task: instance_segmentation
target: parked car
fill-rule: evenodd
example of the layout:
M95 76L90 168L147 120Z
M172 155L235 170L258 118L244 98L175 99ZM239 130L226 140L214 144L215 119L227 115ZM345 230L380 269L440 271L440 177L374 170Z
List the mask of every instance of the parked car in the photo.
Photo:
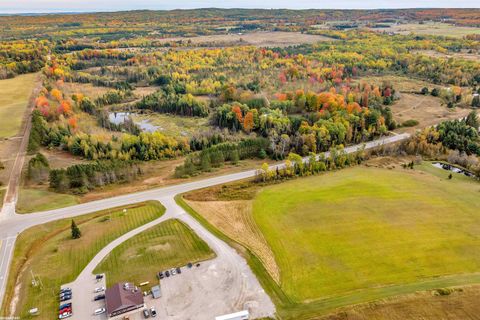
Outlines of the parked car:
M170 272L168 271L169 270L165 271L165 276L168 277L170 276Z
M67 296L60 297L60 301L62 302L70 300L72 297L72 295L65 295Z
M179 267L177 267L176 270L177 273L180 274L181 274L181 268Z
M73 306L72 305L72 303L67 303L60 305L59 310L61 310L65 308Z
M170 271L171 275L176 275L177 272L176 271L173 267Z
M68 313L72 313L72 311L71 307L69 307L64 309L60 311L59 310L59 315L62 314Z
M189 262L187 265L188 268L192 268L193 264Z
M96 309L94 312L94 315L98 315L102 314L106 312L106 309L104 308L98 308L100 309Z
M144 319L145 318L149 318L150 315L148 309L144 309L143 312Z
M65 296L70 296L73 294L70 292L67 292L59 294L60 299L61 298Z
M96 274L95 278L97 279L95 280L99 280L103 279L103 274Z
M163 272L159 272L157 275L157 276L159 279L163 279L165 276Z
M150 309L150 313L152 317L156 317L157 313L154 307L151 307Z
M105 299L105 294L102 294L98 295L94 297L94 301L98 301L104 299Z
M59 314L67 312L71 312L72 310L71 304L70 306L67 306L59 310Z
M200 263L198 263L197 262L196 267L200 267Z
M70 292L73 290L70 288L64 288L60 290L60 294L63 293Z
M59 314L59 319L64 319L68 318L72 316L72 312L64 312L66 313Z
M105 287L97 287L99 288L95 288L94 293L97 293L105 291Z

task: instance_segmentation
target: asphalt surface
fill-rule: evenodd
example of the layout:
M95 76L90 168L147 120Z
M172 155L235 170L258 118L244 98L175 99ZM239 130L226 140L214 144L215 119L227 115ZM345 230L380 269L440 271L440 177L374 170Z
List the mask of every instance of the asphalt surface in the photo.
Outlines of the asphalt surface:
M201 263L203 269L194 277L185 270L182 274L168 278L162 281L162 292L161 305L157 306L157 311L162 319L194 320L211 319L216 316L242 310L249 307L251 315L256 318L274 316L275 307L269 296L265 292L246 262L235 250L213 235L180 207L176 204L173 198L167 196L157 198L166 208L165 215L151 222L134 229L111 242L94 257L74 281L65 285L75 291L73 302L74 312L71 320L106 319L106 315L98 316L92 316L93 311L100 307L98 302L92 301L93 295L89 294L94 289L95 283L92 275L95 268L113 249L128 239L156 225L169 219L178 219L189 225L196 234L204 240L217 255L213 260ZM195 267L193 271L198 271Z
M187 183L109 198L59 209L29 214L20 215L15 213L15 202L9 202L5 203L0 214L0 302L3 299L9 267L12 259L15 239L19 233L33 226L64 218L69 218L105 209L151 200L159 200L171 211L172 217L180 218L199 234L212 248L219 255L232 255L239 261L246 264L245 260L231 248L206 230L195 220L188 215L184 214L183 209L175 203L174 197L183 193L215 185L222 184L252 177L256 175L257 169L225 175ZM404 140L410 136L409 134L401 134L382 138L359 145L351 146L344 149L348 153L352 153L362 148L368 149ZM107 254L115 246L110 244L97 255ZM283 168L285 164L282 163L270 166L270 169ZM159 223L165 220L161 218L153 222ZM124 235L120 243L129 238ZM96 256L92 265L98 261ZM92 270L90 264L87 268ZM118 244L116 239L113 243ZM149 226L155 224L151 222Z

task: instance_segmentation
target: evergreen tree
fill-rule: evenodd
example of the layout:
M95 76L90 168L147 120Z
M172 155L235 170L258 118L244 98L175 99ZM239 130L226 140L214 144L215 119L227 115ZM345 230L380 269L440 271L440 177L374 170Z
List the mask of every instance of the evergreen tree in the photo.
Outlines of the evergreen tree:
M72 220L71 227L72 240L73 239L79 239L81 236L81 232L77 225L76 224L74 220Z

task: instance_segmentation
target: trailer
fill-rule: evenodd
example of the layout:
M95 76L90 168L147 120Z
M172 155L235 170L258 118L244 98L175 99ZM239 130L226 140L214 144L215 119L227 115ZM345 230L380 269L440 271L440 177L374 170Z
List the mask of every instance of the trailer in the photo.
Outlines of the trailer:
M224 315L218 316L214 319L217 320L248 320L249 318L249 314L248 310L245 310L238 312Z

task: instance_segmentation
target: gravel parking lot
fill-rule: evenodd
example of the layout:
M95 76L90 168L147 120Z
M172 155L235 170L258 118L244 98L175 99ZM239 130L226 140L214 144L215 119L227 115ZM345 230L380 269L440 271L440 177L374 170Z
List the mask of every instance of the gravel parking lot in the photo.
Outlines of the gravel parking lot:
M94 310L104 306L104 301L98 302L93 301L95 288L104 284L97 283L93 271L98 264L113 248L134 235L170 218L180 219L193 229L216 253L217 257L192 268L182 267L182 273L161 280L162 297L154 301L150 296L146 297L145 302L148 308L154 306L158 313L157 319L186 320L213 320L217 315L227 314L247 309L249 310L251 319L273 316L275 312L275 307L270 298L265 292L246 262L235 250L209 232L193 218L182 210L173 199L158 198L167 209L166 213L160 218L130 232L120 237L101 250L84 269L74 282L64 285L73 289L73 316L69 319L76 320L103 320L107 318L105 314L97 316L93 315ZM141 310L128 313L130 319L142 319ZM113 319L123 319L125 315L121 315ZM148 288L155 285L151 283ZM145 291L147 287L140 288ZM131 279L125 279L126 283Z

